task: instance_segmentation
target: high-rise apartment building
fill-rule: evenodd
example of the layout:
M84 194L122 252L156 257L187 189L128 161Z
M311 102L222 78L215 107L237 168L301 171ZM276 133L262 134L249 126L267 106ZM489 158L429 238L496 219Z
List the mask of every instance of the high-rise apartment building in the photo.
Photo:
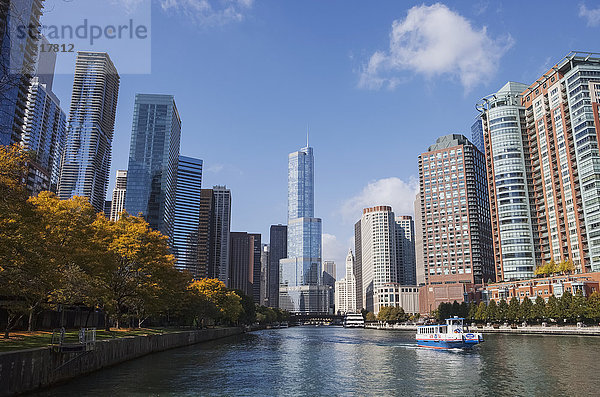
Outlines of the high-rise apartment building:
M335 311L335 293L336 271L336 265L334 261L323 261L322 284L328 287L329 314L333 314Z
M494 252L500 280L530 279L536 266L548 261L572 260L578 272L600 271L600 188L596 180L600 180L599 157L597 132L600 127L598 119L598 86L600 82L600 58L597 54L572 52L531 85L509 82L497 94L484 98L479 105L483 122L493 228Z
M416 285L416 279L415 244L415 225L411 216L401 215L403 216L396 216L395 223L396 260L397 272L397 283L404 285Z
M397 283L397 253L396 255L395 217L391 207L387 206L377 206L370 208L364 208L360 228L361 232L362 270L362 280L361 293L365 308L369 311L374 311L374 300L377 289L388 283Z
M352 254L352 250L349 250L346 260L345 269L345 277L340 280L335 282L335 307L336 313L342 314L351 313L355 313L359 311L356 302L356 280L354 276L354 255Z
M322 236L321 219L314 217L314 162L313 149L307 143L306 147L289 154L288 161L288 203L287 258L281 260L281 272L279 306L287 311L298 313L324 313L328 312L327 289L321 282L321 240Z
M270 248L269 257L269 262L268 277L267 281L268 291L267 295L268 299L268 306L270 307L279 308L279 290L280 268L280 260L287 257L287 226L279 224L280 225L271 225L270 230L270 240L269 244Z
M43 0L13 0L0 2L0 145L7 145L20 142L25 124L25 113L27 106L27 100L32 78L35 74L35 65L37 54L37 44L35 36L19 34L23 27L31 28L40 26L40 18L43 6Z
M116 221L120 218L120 214L124 211L125 207L125 201L127 186L127 170L117 170L115 187L113 190L110 213L109 219L112 221Z
M76 195L87 197L97 212L102 212L106 195L111 158L111 150L120 79L116 69L108 54L100 52L85 52L79 51L77 56L65 148L62 161L58 191L58 196L62 199L68 199Z
M20 138L20 145L33 154L33 159L29 162L26 183L27 192L31 195L36 195L45 190L56 192L58 187L61 160L66 138L66 116L60 106L60 102L51 90L48 84L42 83L41 78L36 76L32 79L29 87L23 121L24 125Z
M476 146L478 150L485 154L484 144L483 121L481 117L477 117L471 127L471 142Z
M260 263L261 263L260 286L260 300L259 298L260 305L269 306L268 293L268 283L270 255L270 249L269 244L264 244L263 242L261 249L261 258Z
M253 299L254 303L259 303L260 297L260 275L262 247L260 234L251 234L244 232L230 232L229 279L229 288L240 290Z
M213 196L213 189L201 189L199 213L198 240L198 278L215 278L213 271L214 267L212 265L213 261L214 243L215 237L213 232L214 224L214 216L215 212Z
M360 310L366 307L362 297L363 297L362 290L363 281L362 276L362 240L361 223L361 219L353 225L355 230L354 237L355 255L354 262L353 266L354 266L353 272L356 280L356 287L355 296L357 308Z
M232 200L231 191L224 186L214 186L212 190L213 192L213 204L214 208L212 229L213 239L211 258L212 261L209 268L209 273L213 278L217 278L229 287L229 247L231 214L231 204Z
M420 208L423 244L424 277L427 285L480 283L496 277L493 260L489 209L485 171L484 155L462 135L452 134L437 139L436 143L419 157L420 193Z
M181 122L175 102L174 97L170 95L136 94L135 100L129 158L127 189L125 208L128 213L136 216L141 214L153 229L157 230L169 237L171 245L172 243L176 190L177 170L179 158Z
M199 228L200 214L202 173L203 161L195 158L180 155L177 170L175 202L173 221L173 230L171 250L176 259L176 268L190 272L194 278L198 279L201 273L199 263L199 253L198 249L199 241Z
M415 226L415 267L416 285L421 286L425 285L425 276L423 250L423 236L421 206L421 198L420 193L417 193L414 203L414 208L415 216L414 220Z

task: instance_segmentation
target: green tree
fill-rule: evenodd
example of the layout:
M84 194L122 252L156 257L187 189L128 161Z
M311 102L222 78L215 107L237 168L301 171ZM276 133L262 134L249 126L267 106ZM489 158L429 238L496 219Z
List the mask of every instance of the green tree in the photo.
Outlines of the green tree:
M545 317L552 319L556 321L560 320L563 316L561 304L559 300L553 295L551 295L548 300L546 306L546 310Z
M529 297L526 297L520 305L518 313L518 318L521 320L526 321L530 321L534 319L533 314L533 303Z
M519 299L516 297L512 297L508 305L507 314L507 320L514 322L519 321L520 317L520 307L521 305Z
M487 312L487 308L486 303L482 301L477 305L477 309L474 317L476 321L481 322L485 322L488 318Z
M569 309L571 319L577 321L582 321L586 317L587 301L583 295L582 291L577 291L573 297L571 301L571 305Z
M488 321L493 322L499 321L498 306L494 300L491 300L487 308L487 319Z
M373 322L377 320L373 312L368 311L366 314L366 321L371 322Z
M497 312L497 318L498 320L503 322L508 320L509 311L508 310L508 303L503 299L499 302Z
M466 318L471 322L476 320L476 314L478 309L478 305L474 302L470 302L468 305L468 308Z
M546 314L547 312L546 307L546 303L543 297L542 297L538 295L535 300L535 302L531 310L531 316L535 321L539 322L543 320L547 317Z
M247 295L241 290L233 290L241 299L241 303L243 310L238 320L243 324L247 324L247 325L251 324L255 321L256 311L256 307L252 298ZM265 316L265 322L267 319L267 311L262 311Z
M573 322L572 321L574 317L572 311L571 312L572 306L573 296L570 291L565 291L559 300L560 314L561 319L565 319L569 322Z
M587 300L586 305L585 315L588 319L592 320L596 323L600 322L600 292L595 292L591 294Z
M450 316L448 317L458 316L462 317L460 311L461 313L461 307L459 303L455 300L452 304L451 307Z

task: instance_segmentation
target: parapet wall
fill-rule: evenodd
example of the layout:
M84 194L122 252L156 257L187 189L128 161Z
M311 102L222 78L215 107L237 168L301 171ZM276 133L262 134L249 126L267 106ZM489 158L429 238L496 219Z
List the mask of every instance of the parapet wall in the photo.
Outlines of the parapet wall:
M49 386L55 383L63 381L151 353L231 336L243 333L241 328L221 328L169 333L158 335L127 337L96 342L95 349L88 352L58 353L53 351L48 347L0 353L0 396L9 396Z

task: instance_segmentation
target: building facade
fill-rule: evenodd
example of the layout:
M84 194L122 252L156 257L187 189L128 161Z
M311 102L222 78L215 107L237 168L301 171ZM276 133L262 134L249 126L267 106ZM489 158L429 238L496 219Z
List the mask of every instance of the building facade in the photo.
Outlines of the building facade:
M414 208L415 216L414 220L415 228L415 249L416 285L422 286L425 285L425 269L423 253L423 230L422 225L421 202L421 198L420 193L417 193L414 203Z
M395 223L396 258L397 272L397 283L404 285L415 285L416 281L416 269L415 246L415 227L413 219L411 216L401 215L403 216L396 216Z
M288 156L288 201L287 258L280 260L281 269L279 307L294 313L326 313L329 307L327 289L322 285L321 254L321 240L322 236L321 219L314 217L314 162L313 149L308 145Z
M37 55L37 43L35 37L19 34L19 27L39 27L43 4L43 0L14 0L2 2L0 6L0 24L1 30L0 35L0 145L7 145L19 143L25 126L25 114L28 94L31 84L31 80L34 76L36 67L35 62Z
M369 208L364 208L360 227L361 233L362 279L361 294L366 310L373 312L375 310L374 303L374 296L377 289L387 283L397 283L397 265L395 215L390 206L376 206Z
M33 158L28 165L28 173L26 183L27 192L31 195L36 195L43 191L57 192L60 171L61 159L65 144L66 134L66 116L60 106L60 102L51 90L51 84L42 83L41 78L36 76L31 81L27 96L26 107L24 113L24 124L20 139L21 146L33 154Z
M198 278L218 278L214 273L213 259L215 239L215 235L213 231L215 227L214 221L215 215L214 198L214 194L212 189L201 189L200 198L198 236Z
M480 283L489 279L495 279L495 271L492 253L491 231L485 167L483 155L475 146L462 135L452 134L440 138L419 157L420 190L421 202L421 217L425 278L426 284L450 283Z
M572 52L531 85L508 82L497 94L484 98L478 106L484 125L484 137L488 164L488 178L491 192L490 201L494 231L494 249L501 280L507 281L532 278L535 267L549 261L573 260L578 272L600 271L600 189L594 181L600 179L600 172L595 165L600 159L598 147L598 85L600 81L600 59L597 54Z
M125 201L127 186L127 170L117 170L116 175L116 180L115 187L113 190L112 199L110 209L110 214L109 219L112 221L116 221L120 218L120 214L124 211L125 207Z
M128 181L125 208L128 213L136 216L141 214L153 229L157 230L169 237L169 243L172 244L177 178L180 144L181 122L175 102L174 97L170 95L136 94L135 100L128 169Z
M260 287L261 283L261 277L262 255L263 250L262 245L262 238L261 234L249 234L251 251L250 266L250 281L251 285L250 296L252 297L255 304L261 304L260 297L261 291Z
M396 283L386 283L377 289L374 298L374 313L377 314L382 307L389 306L402 308L406 314L411 314L420 313L419 296L419 286L409 286Z
M244 232L230 232L229 277L228 288L241 291L248 296L252 296L252 279L254 244L248 233Z
M211 263L209 269L209 274L212 278L216 278L223 282L229 287L229 271L230 233L232 197L231 192L226 186L214 186L212 190L213 194L213 199L214 212L212 215L213 224L212 226L213 240L211 256Z
M279 308L279 297L280 263L281 259L287 258L287 226L279 224L280 225L271 225L270 230L270 240L269 244L270 248L269 257L269 264L267 284L268 288L267 297L268 295L268 307Z
M177 170L175 202L173 221L173 230L171 250L176 259L176 268L190 272L195 279L200 278L199 251L198 252L201 191L203 161L195 158L180 155Z
M120 78L108 54L100 52L88 52L78 51L77 56L65 148L62 160L58 192L58 198L68 199L74 196L86 196L97 212L102 212L108 185L108 174L110 169L112 144Z
M269 269L270 255L270 248L269 244L264 244L263 242L261 249L261 258L260 262L261 264L260 287L260 296L259 300L261 306L269 306L268 291L269 293L268 284Z
M354 244L355 248L354 269L354 274L356 281L356 287L355 296L357 308L360 310L366 307L363 299L362 284L363 286L362 271L362 239L361 224L361 220L360 220L354 224Z
M346 258L345 271L345 277L340 280L335 282L335 311L339 314L356 313L360 311L356 302L356 280L354 276L354 256L351 249L350 249Z

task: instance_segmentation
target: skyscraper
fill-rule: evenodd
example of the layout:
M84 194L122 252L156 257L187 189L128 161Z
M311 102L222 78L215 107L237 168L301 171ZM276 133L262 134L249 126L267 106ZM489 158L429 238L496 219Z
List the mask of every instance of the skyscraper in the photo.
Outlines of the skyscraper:
M494 249L499 278L509 281L532 277L535 267L551 260L557 261L572 260L577 272L600 271L600 189L596 181L600 179L600 154L597 143L597 132L600 128L598 119L600 60L599 54L571 52L531 85L509 82L497 94L486 97L478 106L484 123L484 134L493 228Z
M37 45L35 36L19 34L19 28L24 27L39 27L43 1L39 0L13 0L11 1L3 1L0 5L0 136L0 145L7 145L19 142L25 125L24 117L31 80L35 73L35 60L37 56Z
M456 134L439 137L435 144L419 156L420 196L425 282L430 288L422 289L436 292L427 298L429 302L427 311L434 310L441 301L464 300L465 289L468 284L478 284L495 277L495 270L493 260L489 208L485 172L484 156L466 137Z
M328 308L327 295L327 290L321 283L321 219L314 217L314 163L313 150L308 144L304 148L289 154L288 161L288 229L287 258L281 260L281 271L279 304L281 308L297 313L326 313Z
M26 186L30 195L36 195L45 190L56 192L58 185L60 172L61 158L65 144L66 134L66 116L60 106L60 102L51 90L47 84L42 83L40 77L34 77L31 81L27 96L26 107L24 113L24 125L20 140L21 146L34 154L33 160L29 162Z
M261 234L249 234L250 242L250 280L251 286L250 295L253 299L254 303L260 304L260 292L261 270L262 251Z
M116 182L115 187L113 190L109 220L116 221L120 218L120 214L124 211L125 200L127 187L127 170L117 170L116 177Z
M212 248L211 258L212 262L210 266L209 273L212 277L217 278L229 287L229 245L230 233L231 211L231 191L224 186L214 186L212 190L213 192L213 203L214 209L212 230L214 241Z
M189 271L194 278L198 279L200 274L199 261L199 253L198 249L201 193L202 172L203 160L180 155L178 163L176 183L176 191L173 227L172 248L172 252L176 259L176 268Z
M269 244L264 244L263 242L261 249L261 260L260 291L260 300L259 298L260 305L267 306L269 305L268 294L268 276L270 257L270 249Z
M329 314L334 314L335 308L335 294L336 272L336 265L334 261L323 261L322 284L328 287Z
M476 146L478 150L485 154L484 144L483 129L483 120L478 116L475 120L471 127L471 138L472 138L471 142Z
M127 192L125 202L125 208L128 213L134 215L142 215L152 228L159 231L170 238L170 244L172 244L176 189L177 169L179 158L181 122L173 95L136 94L134 109L127 179Z
M414 203L415 219L415 243L416 285L421 286L425 285L425 276L423 250L423 230L422 225L421 202L421 198L420 193L417 193Z
M340 280L335 282L335 307L336 313L344 314L349 313L355 313L359 310L356 301L356 281L354 275L354 257L350 249L346 258L345 270L346 268L345 277Z
M110 167L112 142L120 79L116 69L108 54L99 52L85 52L79 51L77 55L67 135L59 182L58 195L61 199L68 199L75 195L87 197L97 212L102 212L108 185L108 174Z
M271 225L270 230L270 241L269 264L267 286L268 284L268 307L279 307L279 294L280 260L287 257L287 225Z
M252 277L253 253L254 240L245 232L230 232L229 277L228 288L241 291L248 296L252 296L252 285L251 281Z
M355 250L354 267L354 274L356 281L356 292L355 290L356 302L357 307L360 311L366 307L362 297L363 297L362 290L363 281L362 274L362 240L361 223L361 219L355 223L354 230L355 228L354 241Z
M215 212L213 196L213 189L202 189L201 192L199 212L198 243L198 278L215 278L213 262L213 257L215 240L215 236L213 231L214 227L214 218Z
M375 306L375 296L384 283L397 283L397 263L395 225L395 217L391 207L387 206L378 206L370 208L364 208L360 223L362 254L362 280L361 293L365 308L373 313Z
M397 274L397 283L404 285L416 285L416 279L415 245L415 226L412 217L404 215L402 216L396 216L395 223L396 258Z

